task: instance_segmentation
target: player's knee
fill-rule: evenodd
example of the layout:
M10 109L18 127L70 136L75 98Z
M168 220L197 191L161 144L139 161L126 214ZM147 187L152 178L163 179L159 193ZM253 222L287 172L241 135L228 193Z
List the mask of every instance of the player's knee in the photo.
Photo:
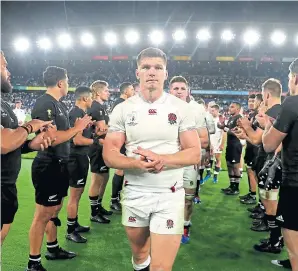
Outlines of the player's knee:
M192 202L195 196L195 193L191 193L189 194L185 194L185 205L187 205L187 206L192 204Z

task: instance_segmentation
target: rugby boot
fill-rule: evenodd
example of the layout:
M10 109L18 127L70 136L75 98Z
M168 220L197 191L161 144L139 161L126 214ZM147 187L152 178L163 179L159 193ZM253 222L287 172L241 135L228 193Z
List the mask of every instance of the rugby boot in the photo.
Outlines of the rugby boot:
M49 260L58 260L71 259L77 256L76 253L70 251L66 251L60 247L54 252L49 252L47 249L45 256L46 259Z
M249 194L239 196L240 201L241 200L244 199L248 199L250 197L250 193L247 193Z
M261 221L257 222L250 227L252 228L250 228L252 231L261 232L269 231L269 227L268 226L265 222L264 220L259 220Z
M251 196L248 197L250 198L242 199L239 201L243 204L249 205L256 204L256 198Z
M183 244L187 244L189 242L190 238L190 225L188 226L184 226L184 232L182 236L181 243Z
M292 269L292 267L289 259L285 259L287 260L272 260L271 263L277 266L282 267L286 269Z
M88 232L90 231L90 227L88 226L81 226L78 222L76 225L75 232L79 233L83 233Z
M105 216L109 216L113 214L113 212L111 211L106 210L103 206L100 205L98 210L101 215Z
M38 263L36 263L32 265L31 265L30 269L28 266L25 271L47 271L42 265L39 261Z
M122 207L119 201L117 200L118 201L111 202L110 206L111 210L116 211L114 212L120 213L122 211Z
M281 253L281 243L279 240L277 244L273 245L268 241L268 242L258 244L254 245L254 249L260 252L263 252L277 254Z
M95 216L91 216L90 220L93 222L102 223L102 224L106 224L110 223L110 219L109 219L101 214L99 213Z
M76 243L86 243L87 241L87 239L79 234L79 233L75 231L69 234L66 234L66 239L72 241Z

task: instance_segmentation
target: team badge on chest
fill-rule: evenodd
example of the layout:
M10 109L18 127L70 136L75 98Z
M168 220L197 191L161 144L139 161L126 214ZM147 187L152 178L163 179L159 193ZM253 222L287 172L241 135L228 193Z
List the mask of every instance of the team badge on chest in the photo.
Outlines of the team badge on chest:
M177 118L176 114L172 113L169 113L168 116L168 122L172 125L176 124L177 122Z

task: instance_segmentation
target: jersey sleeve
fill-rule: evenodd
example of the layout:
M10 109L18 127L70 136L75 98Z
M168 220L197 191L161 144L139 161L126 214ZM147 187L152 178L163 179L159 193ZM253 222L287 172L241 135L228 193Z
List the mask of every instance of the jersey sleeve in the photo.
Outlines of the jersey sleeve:
M293 104L290 99L286 99L282 105L281 106L281 110L275 121L273 125L275 129L276 129L283 133L288 133L291 127L297 119L298 116L297 115L295 108L296 105Z
M99 121L105 120L105 113L103 108L98 104L93 104L90 111L90 114L89 114L92 118L92 120Z
M190 111L192 110L188 110L187 106L184 106L181 111L181 119L179 125L179 133L190 130L196 129L196 123L194 114Z
M50 101L43 104L35 104L35 106L32 111L31 114L32 119L37 119L45 121L49 121L52 120L53 122L52 124L56 125L55 119L56 117L56 109L54 104Z
M123 113L123 107L120 103L118 106L116 106L110 116L109 127L108 131L109 133L114 132L121 132L125 133L125 119Z
M71 110L69 114L69 119L70 127L74 127L74 125L76 121L78 118L82 118L83 116L83 112L78 110L74 110L76 109L72 110Z
M195 116L196 126L198 128L206 128L207 126L207 124L205 120L206 116L206 112L203 105L198 104Z

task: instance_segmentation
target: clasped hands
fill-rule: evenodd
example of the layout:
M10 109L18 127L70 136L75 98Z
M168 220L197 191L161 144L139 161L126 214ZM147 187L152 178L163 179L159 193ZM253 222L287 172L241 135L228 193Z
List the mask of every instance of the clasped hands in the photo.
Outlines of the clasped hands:
M162 171L164 167L164 162L161 155L155 153L149 150L138 147L137 149L133 151L133 153L139 155L140 159L135 160L134 168L137 169L151 173L158 173Z

